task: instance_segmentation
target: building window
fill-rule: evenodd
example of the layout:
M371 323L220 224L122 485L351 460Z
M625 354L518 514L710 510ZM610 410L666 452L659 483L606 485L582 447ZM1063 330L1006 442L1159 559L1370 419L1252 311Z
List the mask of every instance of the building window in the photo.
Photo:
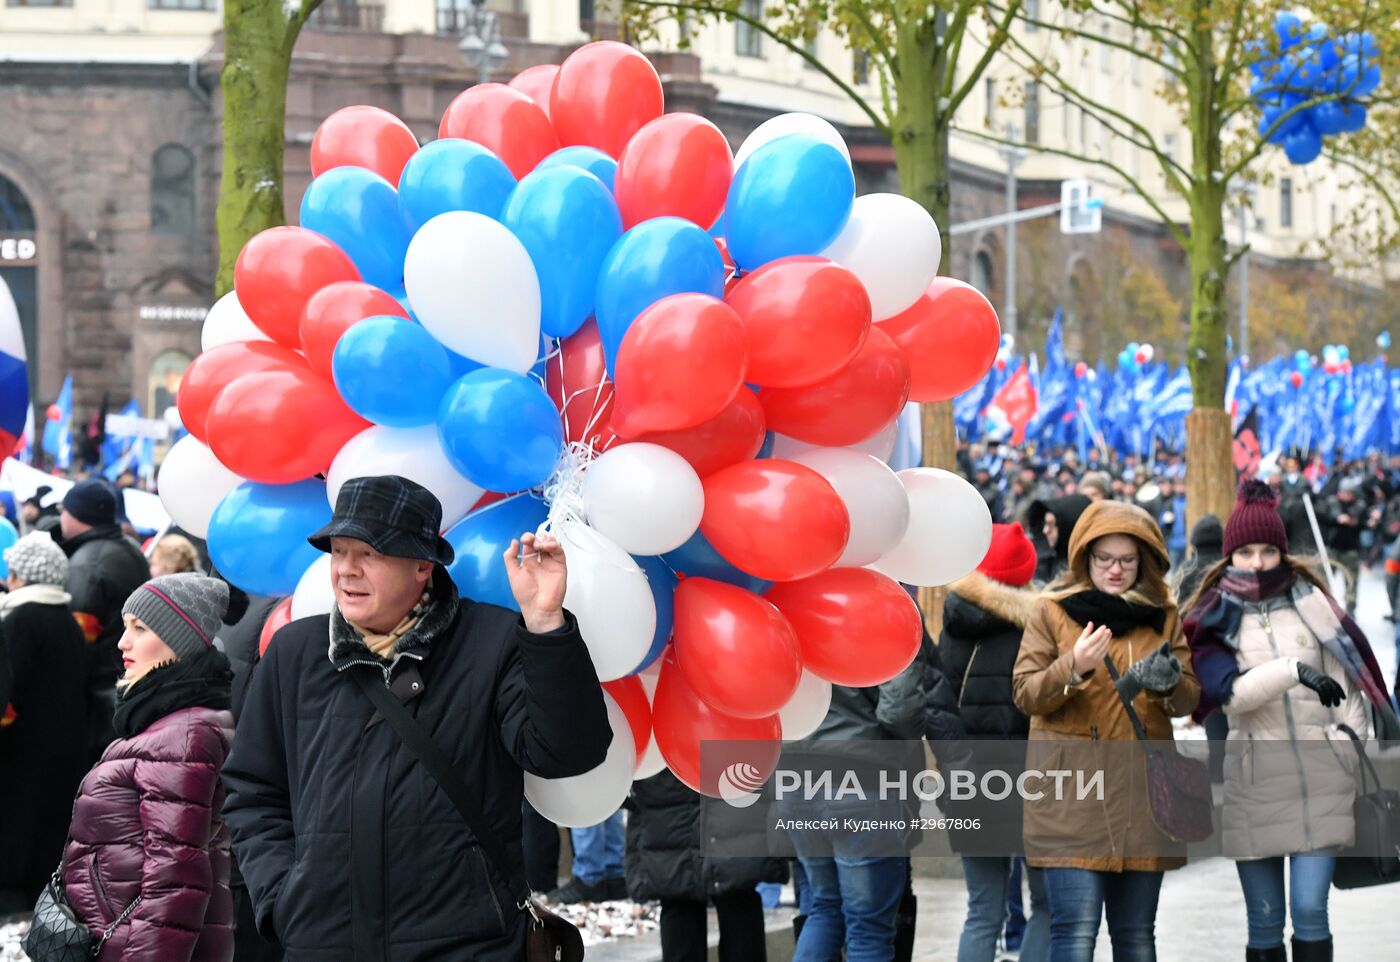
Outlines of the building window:
M342 30L356 32L382 32L384 9L382 4L357 2L359 0L323 0L322 4L313 12L307 22L310 26L324 30Z
M581 23L592 23L596 17L596 10L594 0L579 0L579 15ZM445 5L451 8L454 4L454 0L438 0L439 10Z
M1106 44L1100 44L1100 69L1106 73L1111 71L1113 64L1113 56L1114 48ZM1107 20L1103 20L1100 27L1101 35L1106 39L1111 39L1112 35L1112 29L1110 24Z
M151 9L201 11L216 11L218 7L218 0L147 0L147 7Z
M1035 81L1030 81L1025 84L1025 141L1029 144L1040 144L1040 84Z
M1087 149L1089 141L1088 123L1089 115L1081 105L1078 109L1079 131L1079 143L1081 151Z
M997 97L996 80L992 78L985 78L984 83L985 115L986 123L988 127L994 126L996 111Z
M1039 0L1025 0L1023 7L1027 20L1040 20L1040 5ZM1025 24L1027 32L1036 32L1039 28L1037 24L1029 22Z
M193 153L179 144L166 144L155 151L152 162L150 211L152 231L160 234L186 236L195 233L195 164Z
M818 60L820 59L818 48L818 37L815 33L809 37L804 39L803 45L803 49L807 56L802 59L802 64L805 69L816 70L812 60L807 59L808 57Z
M869 74L870 58L868 53L862 50L853 51L852 81L858 85L865 85L869 80Z
M15 184L0 174L0 231L11 232L33 232L36 228L36 223L32 208L26 197Z
M7 6L16 7L70 7L73 5L72 0L6 0Z
M983 250L977 252L973 259L970 282L973 287L985 295L991 295L993 282L993 263L990 255L987 251Z
M1177 158L1177 139L1175 133L1168 133L1163 136L1162 151L1168 160L1175 162Z
M163 418L167 410L174 406L182 378L192 359L189 355L177 350L169 350L161 353L153 361L148 372L148 380L147 413L154 418Z
M757 28L743 21L736 21L736 55L757 58L762 56L762 34ZM739 12L755 21L761 21L763 17L763 7L762 0L741 0Z
M1280 188L1280 226L1285 229L1291 229L1293 225L1293 183L1291 177L1284 177L1279 180Z

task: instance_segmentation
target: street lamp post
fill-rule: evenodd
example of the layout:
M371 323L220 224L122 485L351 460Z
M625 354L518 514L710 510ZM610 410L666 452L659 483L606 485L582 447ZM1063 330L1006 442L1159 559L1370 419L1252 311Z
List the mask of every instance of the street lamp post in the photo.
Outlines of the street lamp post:
M464 11L463 35L457 47L467 65L478 70L478 83L489 83L493 73L505 65L509 53L502 40L500 20L496 12L484 9L484 0L471 0L471 8Z
M1006 254L1003 331L1015 338L1018 326L1017 296L1017 221L1013 218L1006 223ZM1025 150L1008 143L1001 146L999 151L1007 163L1005 193L1008 216L1015 214L1018 207L1018 192L1017 167L1027 154ZM1017 139L1018 130L1014 124L1007 124L1006 139L1013 142Z

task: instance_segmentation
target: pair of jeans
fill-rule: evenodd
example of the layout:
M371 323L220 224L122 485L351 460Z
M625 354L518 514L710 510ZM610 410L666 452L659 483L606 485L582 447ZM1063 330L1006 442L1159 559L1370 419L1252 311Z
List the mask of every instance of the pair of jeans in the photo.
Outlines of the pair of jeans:
M722 962L766 962L766 941L762 903L756 889L716 895L712 899L717 911L719 930L718 959ZM662 899L661 905L660 931L663 962L705 962L708 956L707 902L696 899Z
M1291 914L1294 939L1307 942L1325 941L1331 938L1328 916L1328 901L1335 865L1335 856L1331 854L1309 854L1288 856L1288 892L1285 904L1284 856L1236 862L1246 905L1248 936L1247 948L1265 949L1283 945L1286 916Z
M1115 962L1156 962L1154 927L1163 873L1138 871L1106 872L1074 868L1048 868L1043 871L1052 918L1048 962L1090 962L1093 958L1101 920L1106 914Z
M620 810L603 822L591 827L571 829L573 852L573 875L591 886L607 878L623 877L624 833L624 815Z
M811 906L793 957L793 962L839 962L844 941L847 962L889 962L895 951L896 913L905 892L909 869L908 858L839 855L832 857L804 857L800 859L811 895Z
M986 857L962 857L962 864L968 895L968 911L959 942L957 962L992 962L996 955L997 942L1007 915L1008 895L1019 896L1019 891L1011 894L1012 865L1015 860L1009 857L990 856ZM1041 870L1027 867L1027 876L1031 891L1031 914L1025 925L1020 951L1021 962L1045 962L1050 924Z

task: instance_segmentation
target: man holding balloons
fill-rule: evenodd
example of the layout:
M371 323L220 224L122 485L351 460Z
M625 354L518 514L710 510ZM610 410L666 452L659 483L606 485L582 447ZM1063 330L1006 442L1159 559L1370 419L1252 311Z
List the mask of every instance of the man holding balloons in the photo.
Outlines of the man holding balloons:
M574 618L562 608L568 572L562 548L554 538L523 533L502 559L520 613L460 597L445 567L453 561L453 549L440 535L441 505L428 490L399 476L357 478L343 485L332 521L309 539L328 554L336 605L330 614L295 621L275 636L254 678L224 775L228 796L225 812L261 933L283 944L289 959L410 961L452 957L497 962L522 959L527 915L518 894L522 883L521 829L522 771L553 779L577 775L602 764L613 735L597 676ZM405 707L465 783L492 838L481 839L424 763L376 709L369 686L381 684Z

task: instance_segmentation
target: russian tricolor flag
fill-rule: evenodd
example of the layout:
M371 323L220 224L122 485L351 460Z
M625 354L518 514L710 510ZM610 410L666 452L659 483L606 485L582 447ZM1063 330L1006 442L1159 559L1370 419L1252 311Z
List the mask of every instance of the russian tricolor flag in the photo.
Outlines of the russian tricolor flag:
M29 388L27 372L27 356L17 308L7 285L0 279L0 454L7 457L15 451L24 431L29 404Z

